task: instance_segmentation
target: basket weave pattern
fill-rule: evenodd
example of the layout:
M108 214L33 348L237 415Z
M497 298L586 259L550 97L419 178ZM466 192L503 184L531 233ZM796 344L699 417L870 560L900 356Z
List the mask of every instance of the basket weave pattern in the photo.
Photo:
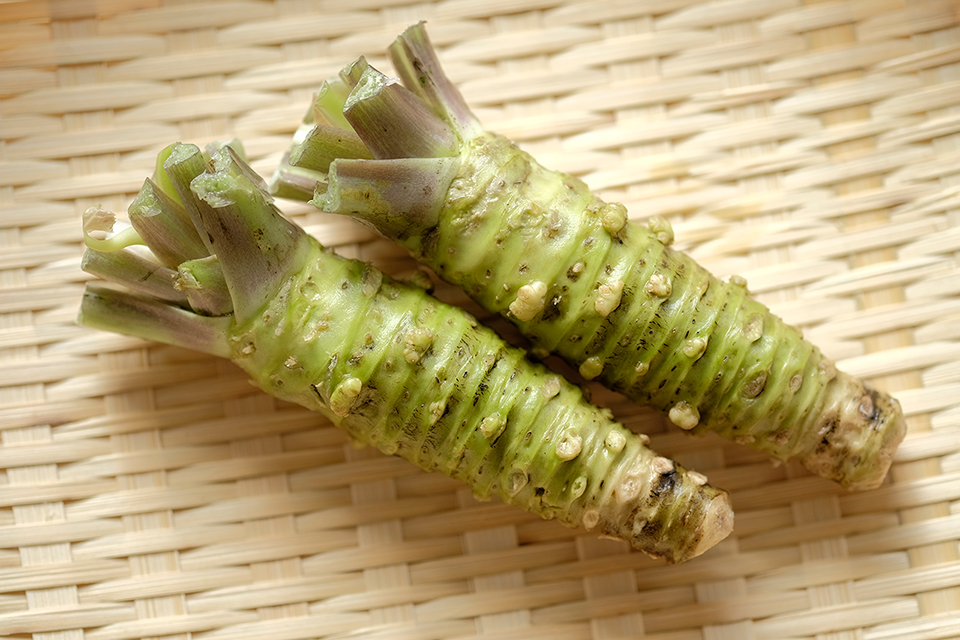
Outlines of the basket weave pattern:
M617 0L606 2L540 0L334 1L49 0L0 3L0 564L0 636L49 640L387 638L750 640L793 638L943 640L960 637L960 21L956 0ZM176 140L197 144L239 136L258 171L270 174L320 82L360 54L386 70L385 48L405 26L425 18L445 67L488 128L513 137L547 165L577 174L607 198L624 202L635 219L669 216L680 245L718 275L742 274L753 292L847 369L898 396L911 428L884 487L858 495L729 442L680 434L659 415L592 385L593 397L631 428L651 435L655 449L701 471L731 493L737 519L735 534L707 554L682 566L665 566L622 546L492 502L478 503L462 485L352 444L321 417L264 396L231 364L207 356L78 327L73 323L84 283L80 214L93 204L122 213L152 168L156 151ZM415 267L398 249L351 221L283 202L284 209L326 244L397 274ZM476 311L457 292L441 287L438 295Z

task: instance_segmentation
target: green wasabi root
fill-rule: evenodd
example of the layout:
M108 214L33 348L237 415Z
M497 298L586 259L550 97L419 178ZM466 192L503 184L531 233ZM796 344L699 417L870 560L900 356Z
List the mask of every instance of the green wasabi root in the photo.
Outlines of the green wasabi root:
M797 460L811 471L855 491L879 486L906 431L898 401L839 370L809 341L749 295L742 282L723 282L658 237L666 232L662 225L651 228L627 221L623 207L598 200L580 182L544 168L503 138L488 134L468 144L439 215L445 221L421 236L408 231L402 243L443 278L460 286L485 308L513 320L536 347L557 353L588 379L595 379L638 402L660 407L679 428L698 433L710 431L783 460ZM499 184L512 181L518 188L505 193Z
M459 143L456 155L423 156L424 143L395 144L416 134L414 129L391 130L390 155L377 154L383 132L367 122L404 122L402 115L379 113L387 105L368 90L344 102L370 101L363 120L344 116L375 157L372 161L356 153L331 161L327 171L315 174L313 204L326 211L353 215L395 241L448 282L458 286L488 310L512 320L538 349L557 353L588 379L596 380L638 402L661 408L679 428L696 433L711 431L782 460L797 460L813 472L851 489L869 489L881 484L907 428L897 401L840 371L813 345L751 297L742 283L717 280L685 254L668 247L674 236L667 222L655 218L645 227L629 220L625 206L600 200L581 180L545 168L504 137L484 131L441 69L421 24L408 29L389 50L406 89L444 120ZM428 159L457 169L450 177L429 169ZM426 188L402 190L408 184L424 184ZM406 176L394 184L388 176Z
M344 260L314 245L303 269L292 277L257 319L235 327L231 335L232 358L268 393L324 413L356 439L408 460L428 471L437 471L468 483L480 499L495 497L544 517L626 540L647 553L676 563L699 554L727 535L733 522L725 495L704 484L705 478L655 454L636 436L584 401L578 388L535 364L460 309L442 304L416 288L397 283L362 263Z
M584 401L580 389L531 361L461 309L440 303L418 287L397 282L368 265L334 255L280 215L238 154L226 147L200 162L199 149L182 146L169 149L162 170L214 256L183 261L177 271L181 289L206 291L217 301L216 314L192 297L170 301L91 285L81 308L81 322L103 329L162 341L230 358L265 392L322 413L357 440L467 483L480 499L497 498L548 519L628 541L640 551L678 563L701 554L728 535L734 523L727 494L707 484L705 477L651 451L646 438L632 433L611 418L610 413ZM170 219L171 234L183 231ZM120 270L113 280L126 284Z

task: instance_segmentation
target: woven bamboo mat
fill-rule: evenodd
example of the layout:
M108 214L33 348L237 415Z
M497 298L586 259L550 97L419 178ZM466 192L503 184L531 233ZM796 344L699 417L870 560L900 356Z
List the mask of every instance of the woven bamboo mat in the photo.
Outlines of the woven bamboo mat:
M498 638L712 640L794 638L937 640L960 637L960 27L955 0L619 0L608 2L517 0L254 1L52 0L0 3L0 575L0 637L75 639ZM495 503L477 503L461 485L368 450L358 450L321 418L258 393L229 362L78 327L73 323L82 287L80 213L94 203L122 213L165 144L241 137L257 169L269 174L319 82L361 53L385 67L384 48L406 25L425 18L446 67L489 128L513 136L545 163L577 174L640 218L659 213L673 220L680 244L720 275L743 274L757 296L803 330L844 368L899 396L911 427L885 487L858 495L718 439L686 437L657 415L594 387L594 397L628 425L651 434L655 448L700 470L731 492L738 515L735 534L701 558L676 567ZM283 205L324 242L396 273L412 267L399 251L352 223ZM464 297L443 288L440 295L462 304Z

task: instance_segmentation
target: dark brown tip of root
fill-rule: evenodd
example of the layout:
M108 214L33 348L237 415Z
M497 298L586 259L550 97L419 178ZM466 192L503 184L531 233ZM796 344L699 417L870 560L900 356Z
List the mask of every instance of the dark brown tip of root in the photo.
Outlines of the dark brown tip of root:
M889 395L867 386L861 381L842 373L835 379L834 391L820 418L816 433L817 441L809 453L801 458L802 464L814 473L834 480L849 490L856 491L873 489L883 483L896 451L906 434L906 425L899 402Z
M734 513L727 493L708 484L704 484L705 478L696 472L690 472L678 467L676 473L670 474L670 480L665 487L662 479L653 489L650 500L662 501L663 505L656 517L648 521L637 522L635 516L629 538L632 545L653 557L665 560L671 564L681 563L701 555L724 539L732 532L734 525Z

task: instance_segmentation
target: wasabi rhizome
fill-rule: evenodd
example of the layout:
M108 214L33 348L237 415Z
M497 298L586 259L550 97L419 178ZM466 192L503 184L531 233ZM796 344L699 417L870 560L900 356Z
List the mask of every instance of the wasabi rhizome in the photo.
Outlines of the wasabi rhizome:
M537 349L561 356L587 379L594 379L638 402L661 408L679 428L698 433L711 431L782 460L797 460L813 472L851 489L870 489L882 483L906 428L898 401L841 371L812 344L750 296L741 280L720 281L670 244L674 235L667 221L654 218L646 226L631 221L623 205L601 201L581 180L545 168L507 139L484 129L445 74L421 24L409 28L388 50L400 81L383 75L361 58L323 85L270 188L279 196L308 200L324 211L352 215L398 243L443 279L463 289L484 308L512 320Z
M367 264L337 256L279 213L263 184L230 144L207 155L193 145L175 144L160 154L154 179L147 181L128 211L132 227L112 236L113 214L95 209L87 212L85 270L113 284L89 283L81 307L80 322L88 326L185 347L231 359L268 393L322 413L358 441L466 482L479 498L495 497L544 517L629 541L635 548L673 563L697 556L728 535L734 523L727 494L707 484L705 477L651 451L646 437L634 434L612 419L610 413L585 401L579 388L530 360L460 308L443 304L416 286L397 282ZM146 244L152 255L134 253L130 244Z

